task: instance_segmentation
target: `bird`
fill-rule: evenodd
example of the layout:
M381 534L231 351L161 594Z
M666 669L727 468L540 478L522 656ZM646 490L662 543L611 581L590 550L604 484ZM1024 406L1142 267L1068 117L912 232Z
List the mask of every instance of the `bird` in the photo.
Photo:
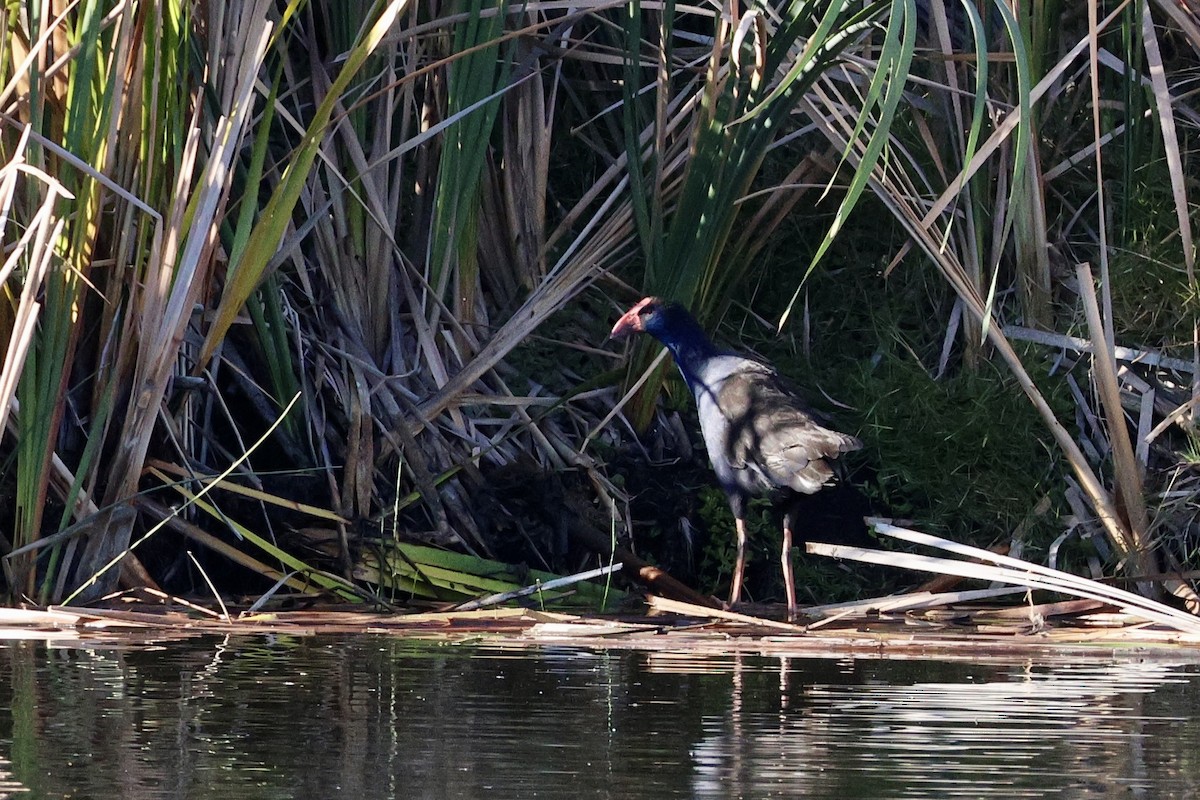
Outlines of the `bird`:
M729 606L740 602L746 559L746 513L751 496L768 495L777 501L815 493L835 481L833 462L841 455L862 448L859 438L822 426L816 416L768 364L718 348L683 305L652 296L643 298L626 312L613 327L609 338L619 340L640 333L648 334L667 347L694 398L705 445L713 471L734 515L737 538L737 557L731 581ZM796 618L795 586L790 555L796 513L789 509L784 512L781 560L789 621Z

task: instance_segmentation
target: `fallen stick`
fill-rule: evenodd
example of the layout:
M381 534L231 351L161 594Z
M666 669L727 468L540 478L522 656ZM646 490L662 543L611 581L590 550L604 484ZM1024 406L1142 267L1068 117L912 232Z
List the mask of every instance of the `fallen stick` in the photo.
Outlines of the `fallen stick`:
M687 586L659 568L649 564L624 548L614 545L610 536L582 520L577 520L569 528L570 535L586 547L607 558L611 558L624 565L626 576L661 595L707 608L718 608L716 601Z
M1130 614L1185 632L1200 633L1200 619L1131 593L1074 575L919 532L897 527L879 520L869 520L878 533L916 543L943 549L963 556L989 561L1000 566L890 551L884 551L809 542L806 550L811 553L940 574L950 574L1053 591L1114 604Z
M490 595L465 602L454 607L452 611L470 611L531 595L543 591L547 591L569 586L582 581L611 574L621 570L624 565L620 563L611 565L544 582L538 582L519 589Z
M1026 590L1019 588L1000 588L946 592L932 592L921 589L908 593L878 597L863 600L803 608L799 609L800 614L820 618L850 614L863 614L873 611L884 613L923 609L1020 593Z
M1006 325L1003 330L1006 337L1069 350L1079 353L1094 353L1093 343L1088 339L1012 325ZM1158 351L1131 348L1122 346L1113 346L1113 354L1117 360L1154 367L1160 367L1190 374L1193 370L1193 363L1164 355Z
M653 611L722 620L789 631L793 633L802 633L806 630L805 626L767 619L711 607L682 602L658 596L649 596L646 601Z

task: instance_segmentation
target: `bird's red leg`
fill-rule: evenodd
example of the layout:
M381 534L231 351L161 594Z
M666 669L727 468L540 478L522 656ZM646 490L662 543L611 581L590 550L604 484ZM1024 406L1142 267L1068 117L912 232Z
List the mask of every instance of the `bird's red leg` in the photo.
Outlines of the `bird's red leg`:
M737 552L736 561L732 578L729 604L732 606L740 601L745 563L745 550L747 537L745 520L737 516L735 523L737 534Z
M793 621L796 616L796 603L794 579L791 560L792 534L791 526L785 522L783 529L783 536L781 560L785 585L787 600L788 622Z

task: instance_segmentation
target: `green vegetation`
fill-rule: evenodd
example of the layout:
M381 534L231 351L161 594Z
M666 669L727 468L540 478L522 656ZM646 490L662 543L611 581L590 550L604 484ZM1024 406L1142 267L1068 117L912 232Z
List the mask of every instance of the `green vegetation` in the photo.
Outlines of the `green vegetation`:
M0 15L0 203L3 364L0 380L0 546L9 601L91 600L120 586L289 595L400 602L378 556L402 541L569 574L609 562L574 531L605 532L708 590L727 572L727 523L697 452L692 412L652 346L623 355L601 344L617 310L649 291L687 300L720 339L761 352L866 443L851 475L878 512L988 547L1017 540L1038 558L1064 533L1081 559L1093 542L1110 574L1148 575L1187 603L1197 600L1187 582L1161 575L1195 566L1195 244L1197 116L1189 100L1200 22L1175 0L1096 4L910 1L699 5L582 2L570 6L490 0L261 0L13 2ZM887 577L804 561L813 602L890 587ZM758 560L773 565L774 527L756 518ZM705 533L695 551L679 556L679 518ZM1081 353L1078 340L1120 350L1121 361ZM648 480L647 455L668 477ZM1138 352L1177 359L1156 366Z

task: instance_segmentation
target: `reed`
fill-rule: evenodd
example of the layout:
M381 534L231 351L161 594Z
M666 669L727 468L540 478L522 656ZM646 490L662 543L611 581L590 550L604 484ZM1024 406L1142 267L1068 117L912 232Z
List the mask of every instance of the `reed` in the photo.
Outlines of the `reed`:
M320 573L301 554L316 551L322 566L351 578L363 523L378 536L390 536L384 516L408 509L442 540L486 553L491 549L469 497L480 488L480 470L509 463L531 448L544 467L590 470L602 495L608 482L556 424L538 420L545 397L505 362L540 324L625 255L632 233L614 169L550 226L545 211L555 105L562 91L559 49L573 43L570 29L610 10L603 2L568 11L549 5L267 2L113 4L96 0L62 8L37 3L5 16L3 151L12 224L30 233L10 251L15 304L5 368L16 506L8 569L10 594L56 602L120 554L125 585L150 585L177 566L150 542L129 553L135 528L149 527L171 495L215 491L172 522L175 533L215 532L210 548L274 580L283 574ZM71 525L131 502L141 511L115 525ZM278 508L290 508L308 523L281 530ZM249 442L270 427L272 446L250 454ZM95 595L116 587L114 570L95 582ZM205 481L233 464L224 489ZM297 411L279 420L284 403L297 395ZM138 562L149 547L154 575Z
M276 588L362 600L364 547L403 560L392 539L415 539L493 557L507 497L495 498L496 475L518 468L573 493L572 513L631 523L602 460L627 438L618 406L637 429L651 420L663 381L651 350L637 351L618 391L618 355L600 348L613 294L668 293L717 326L754 281L770 280L779 328L796 320L803 288L865 202L890 214L909 240L883 272L931 265L955 297L935 374L1000 362L1033 405L1072 470L1066 490L1130 575L1164 575L1187 559L1187 547L1162 547L1162 536L1186 528L1178 487L1194 485L1188 466L1155 472L1164 459L1183 461L1200 386L1196 365L1184 390L1120 354L1165 348L1175 361L1200 365L1193 230L1195 113L1182 51L1200 52L1200 23L1175 0L1096 3L795 2L683 6L673 2L446 0L224 0L10 3L0 21L0 282L4 284L0 491L14 510L0 513L8 597L55 603L87 583L94 597L117 587L222 578L204 558L240 564ZM1004 331L1021 328L1092 349L1091 391L1077 391L1082 434L1048 404ZM1145 333L1128 258L1160 261L1178 300L1155 342ZM806 203L831 219L780 272L766 256ZM531 558L578 574L591 570L575 550L530 538ZM1137 226L1148 171L1162 177L1156 214ZM204 544L198 565L181 557L181 539ZM1157 580L1192 601L1186 581ZM372 575L399 572L376 557Z
M854 132L863 136L862 167L850 181L831 229L812 260L816 264L864 189L865 177L881 155L889 124L898 105L911 56L916 22L912 1L871 4L791 2L775 15L755 5L747 6L738 17L716 16L705 69L674 87L691 67L687 60L676 61L668 19L674 18L674 4L665 4L656 46L647 60L653 68L652 92L643 88L641 6L636 2L629 6L623 103L626 155L632 165L630 184L646 266L642 283L647 292L671 297L692 308L702 323L715 323L728 307L731 289L743 280L751 264L725 251L765 155L798 105L850 48L864 48L877 19L889 20L868 87L855 109ZM661 382L661 371L631 399L628 413L638 430L648 423ZM640 343L630 364L629 383L635 382L653 359L653 345ZM768 237L781 215L758 215L757 239ZM653 113L639 113L640 106L651 103Z

